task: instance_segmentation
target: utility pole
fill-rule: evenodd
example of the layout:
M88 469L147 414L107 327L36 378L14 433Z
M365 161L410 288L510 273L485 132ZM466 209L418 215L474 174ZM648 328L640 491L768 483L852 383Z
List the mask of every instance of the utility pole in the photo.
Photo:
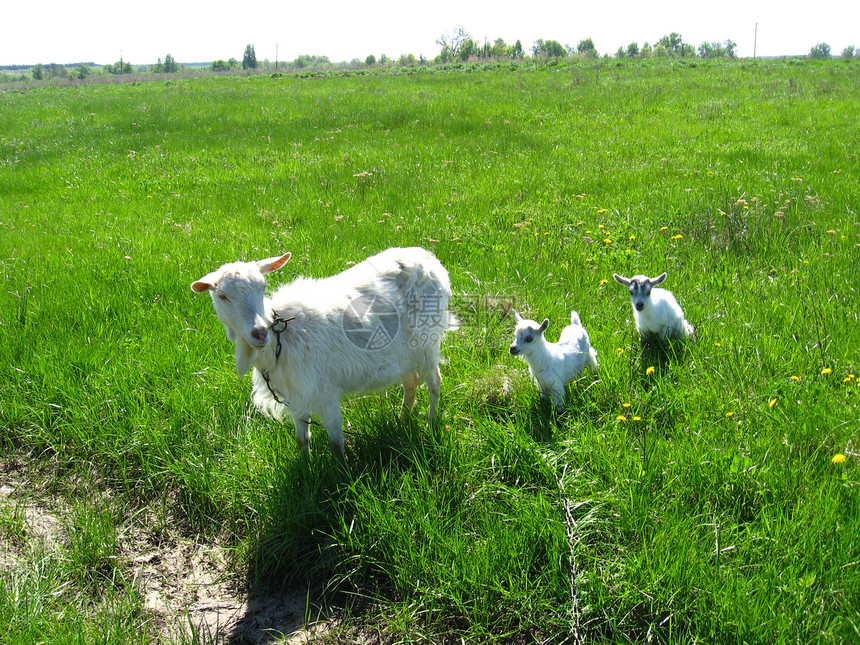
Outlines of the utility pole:
M276 43L276 60L275 69L277 72L278 66L278 52L279 44Z
M754 42L754 51L753 56L754 60L756 58L757 38L757 31L758 23L755 23Z

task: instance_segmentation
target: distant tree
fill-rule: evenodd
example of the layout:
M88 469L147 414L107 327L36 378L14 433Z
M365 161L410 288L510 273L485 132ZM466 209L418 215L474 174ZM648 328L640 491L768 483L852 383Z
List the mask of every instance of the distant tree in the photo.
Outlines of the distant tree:
M472 38L468 38L461 43L456 59L464 62L469 60L471 57L480 55L480 50L476 42Z
M577 52L581 54L586 54L590 52L596 52L596 48L592 39L588 38L580 41L577 47Z
M231 68L229 64L223 60L219 60L213 61L210 68L214 72L220 72L227 71Z
M647 42L643 43L641 51L639 53L639 58L647 58L651 57L653 53L653 49L651 45Z
M75 69L75 74L78 79L82 80L86 78L90 75L91 71L90 67L89 67L83 63L79 63Z
M829 44L821 42L811 48L809 56L812 58L829 58L831 54L831 48Z
M379 61L379 65L384 66L389 62L389 57L384 53L383 52L380 56Z
M459 59L462 44L467 40L471 40L471 36L465 30L462 26L455 28L452 32L441 35L436 42L442 49L440 56L443 62L447 62Z
M737 45L738 44L729 39L728 38L724 43L725 53L725 57L735 59L737 55L736 53Z
M724 43L712 42L702 42L698 49L698 55L703 58L735 58L735 53L736 43L727 39Z
M852 44L842 50L841 55L842 59L853 59L855 56L855 48Z
M115 75L128 74L132 73L132 67L131 63L123 61L118 61L112 65L108 64L104 66L104 72Z
M405 54L401 55L399 61L399 65L403 67L408 67L415 66L417 62L413 54Z
M230 58L229 58L227 62L229 66L229 69L238 69L240 65L238 60L236 58L232 57Z
M638 44L639 43L633 42L627 46L626 54L627 52L627 57L632 58L637 58L640 52Z
M511 50L510 54L511 58L516 59L522 59L525 54L521 41L517 40Z
M616 52L614 56L617 59L622 59L626 57L625 49L624 48L620 46Z
M330 60L327 56L309 55L301 55L294 60L294 65L299 68L303 68L311 66L321 66L330 64Z
M545 57L558 58L567 56L567 50L558 41L538 39L532 49L533 53L535 57Z
M494 58L499 59L510 57L510 52L511 48L507 46L503 38L497 38L492 46L490 51L490 55Z
M172 55L168 53L165 57L163 65L164 67L164 73L175 73L179 71L179 64L177 63Z
M686 43L682 43L678 55L683 58L694 57L696 56L696 49L690 44Z
M372 54L371 54L366 57L365 61L365 65L370 66L372 66L376 64L376 57Z
M31 73L34 80L43 80L44 76L44 69L42 64L37 64L32 68Z
M681 35L673 31L671 34L665 36L658 41L656 45L661 45L665 48L668 55L673 56L680 56L681 54L683 42Z
M257 61L254 46L250 44L248 44L245 49L244 55L243 57L242 68L246 70L249 69L255 69L257 66Z
M657 43L653 48L652 52L652 56L656 58L668 58L671 54L665 45L661 43Z

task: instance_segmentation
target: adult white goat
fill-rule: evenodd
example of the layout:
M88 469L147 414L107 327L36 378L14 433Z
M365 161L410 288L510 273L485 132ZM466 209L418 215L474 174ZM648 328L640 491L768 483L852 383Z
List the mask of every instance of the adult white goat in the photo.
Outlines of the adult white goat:
M613 273L613 278L620 284L629 287L636 325L642 341L646 341L653 337L662 342L667 339L683 339L693 334L694 329L685 318L683 312L674 295L668 290L654 287L666 279L668 273L664 272L656 278L650 278L644 275L636 275L629 278Z
M447 311L451 293L448 273L435 256L421 248L393 248L371 257L339 274L323 279L299 278L279 288L270 298L265 296L267 274L280 268L288 261L290 254L255 262L238 262L225 265L190 285L196 293L209 291L217 314L235 350L235 366L240 378L253 366L253 402L262 411L280 421L287 412L294 422L296 438L302 450L308 452L310 415L317 413L326 429L333 452L345 454L340 399L346 393L364 391L404 383L403 412L411 411L421 379L427 383L430 402L429 417L432 422L438 410L441 376L439 370L441 340L453 320Z

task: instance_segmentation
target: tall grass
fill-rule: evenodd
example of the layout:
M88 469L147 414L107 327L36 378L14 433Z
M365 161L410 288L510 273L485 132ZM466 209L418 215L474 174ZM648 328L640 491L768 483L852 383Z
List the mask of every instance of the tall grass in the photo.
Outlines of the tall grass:
M0 366L0 440L7 451L89 475L122 503L79 501L68 519L71 572L47 576L70 586L65 620L77 623L91 597L123 597L118 613L90 612L98 622L137 615L128 562L116 561L117 531L145 504L157 509L162 526L231 545L252 586L311 583L317 602L353 607L352 630L370 624L393 640L526 640L622 642L848 642L860 636L858 476L860 335L857 331L860 186L857 64L747 61L733 64L603 64L389 76L219 78L0 92ZM347 399L349 461L344 468L331 459L324 436L314 433L310 462L299 458L290 429L267 421L248 406L248 383L235 378L229 346L205 298L194 298L187 285L223 262L293 252L286 275L326 276L389 246L416 244L433 249L451 273L462 328L445 341L443 428L426 429L423 407L414 421L396 423L397 391ZM576 383L560 416L542 406L522 364L508 355L511 304L552 320L551 337L576 308L601 356L599 378ZM610 274L662 272L697 330L696 340L668 355L640 348L625 292ZM35 554L3 577L0 625L49 638L55 608L21 620L18 586L38 595L35 572L46 560ZM48 488L65 499L76 495L58 474ZM0 536L20 533L19 522L0 524ZM108 642L137 642L132 629Z

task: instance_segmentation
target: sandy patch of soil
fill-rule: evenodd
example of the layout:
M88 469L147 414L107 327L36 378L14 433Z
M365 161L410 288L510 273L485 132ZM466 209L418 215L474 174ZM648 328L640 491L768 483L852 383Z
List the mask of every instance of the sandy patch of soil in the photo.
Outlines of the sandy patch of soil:
M320 640L329 631L326 622L305 626L306 592L300 590L267 594L248 593L244 588L242 573L231 569L224 549L218 545L199 542L176 535L166 539L162 532L157 541L145 531L146 521L136 520L134 526L123 532L119 556L123 568L139 590L156 629L167 642L174 641L181 631L203 635L202 642L228 643L232 645L255 644L292 645ZM0 572L25 562L36 542L64 544L63 516L66 505L62 499L50 499L29 477L27 465L19 461L0 460L0 512L5 519L6 530L0 533Z

